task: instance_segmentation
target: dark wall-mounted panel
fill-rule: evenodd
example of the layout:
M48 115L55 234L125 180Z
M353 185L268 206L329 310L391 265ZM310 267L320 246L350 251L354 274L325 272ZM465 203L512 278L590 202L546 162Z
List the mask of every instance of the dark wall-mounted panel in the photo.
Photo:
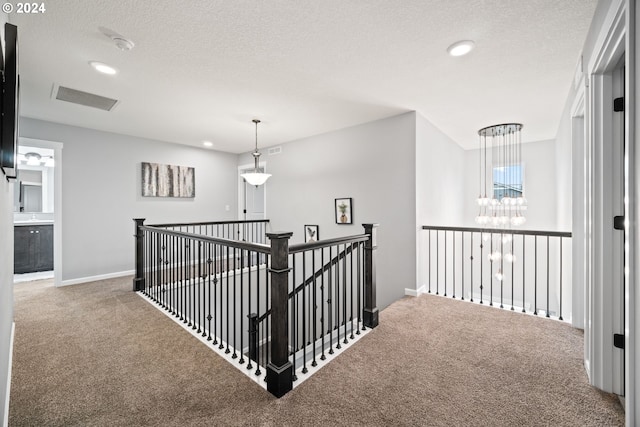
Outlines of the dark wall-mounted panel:
M17 27L11 24L5 23L5 40L4 67L2 87L2 114L0 138L0 166L7 177L16 177L17 161L18 124L19 112L19 83L18 60L18 50Z

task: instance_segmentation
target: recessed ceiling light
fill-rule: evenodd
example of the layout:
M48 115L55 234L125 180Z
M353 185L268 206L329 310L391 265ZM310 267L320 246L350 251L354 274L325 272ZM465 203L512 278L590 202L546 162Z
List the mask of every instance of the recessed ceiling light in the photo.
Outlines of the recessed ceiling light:
M203 141L203 145L206 147L211 147L213 146L213 142L209 141Z
M463 40L453 44L447 48L448 53L452 56L462 56L467 54L473 50L475 43L470 40Z
M90 61L89 64L97 71L106 74L110 75L114 75L118 72L117 71L116 69L106 64L100 62L94 61Z

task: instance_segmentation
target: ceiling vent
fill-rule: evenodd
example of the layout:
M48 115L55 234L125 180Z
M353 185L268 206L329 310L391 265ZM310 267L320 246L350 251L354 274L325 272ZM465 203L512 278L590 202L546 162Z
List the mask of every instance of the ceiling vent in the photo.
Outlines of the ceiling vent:
M82 91L62 86L56 86L54 89L54 95L55 99L68 102L82 105L95 108L106 111L111 111L119 101L114 99L113 99Z
M278 147L274 147L268 148L268 155L276 155L281 153L282 151L282 147L280 146L276 146Z

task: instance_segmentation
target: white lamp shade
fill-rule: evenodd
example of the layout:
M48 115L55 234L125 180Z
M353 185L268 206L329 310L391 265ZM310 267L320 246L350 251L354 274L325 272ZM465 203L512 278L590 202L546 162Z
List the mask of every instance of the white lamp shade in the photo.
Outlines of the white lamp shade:
M264 184L271 175L271 174L252 172L251 173L247 173L241 174L241 178L242 177L251 185L258 186Z

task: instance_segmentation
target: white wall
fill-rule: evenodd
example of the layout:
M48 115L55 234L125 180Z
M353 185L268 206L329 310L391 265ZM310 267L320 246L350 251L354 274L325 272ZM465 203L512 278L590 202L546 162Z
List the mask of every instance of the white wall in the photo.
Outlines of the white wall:
M418 278L416 290L420 291L425 286L428 279L427 261L428 253L428 245L427 232L421 230L422 225L460 226L464 223L465 191L465 176L467 172L465 168L466 155L461 147L438 129L420 114L416 114L416 153L415 157L416 169L416 224L418 260Z
M130 271L134 268L133 217L147 218L147 223L236 219L236 170L237 156L188 146L161 142L25 118L21 118L20 131L22 137L63 142L62 191L63 230L62 241L63 253L62 280L67 282L107 274ZM152 162L195 167L196 195L194 199L163 198L142 198L140 162ZM224 210L228 204L230 211Z
M525 195L528 201L528 207L525 213L526 223L519 228L529 230L562 231L570 231L570 227L564 228L558 227L557 216L557 186L555 161L556 149L554 140L548 140L522 144L522 162L524 166L524 183ZM465 204L463 222L466 226L476 227L475 218L478 214L477 201L479 189L479 163L480 149L465 150L465 195L464 200Z
M555 153L555 171L557 179L556 194L556 213L558 228L564 231L571 231L572 227L573 204L572 199L572 178L573 174L572 153L572 122L569 120L562 120L556 136ZM563 114L570 118L570 112L566 110ZM571 107L570 103L567 107Z
M415 193L415 112L397 116L283 144L281 154L268 156L266 148L262 150L267 171L273 175L266 184L267 206L266 217L270 219L272 230L294 232L291 242L304 242L303 228L304 224L318 224L320 239L364 233L361 224L370 222L379 223L378 236L377 305L380 310L404 295L404 288L415 286L416 276L415 226L416 222ZM335 223L334 198L353 197L353 225L339 225ZM246 154L240 157L238 164L252 163L250 155Z

